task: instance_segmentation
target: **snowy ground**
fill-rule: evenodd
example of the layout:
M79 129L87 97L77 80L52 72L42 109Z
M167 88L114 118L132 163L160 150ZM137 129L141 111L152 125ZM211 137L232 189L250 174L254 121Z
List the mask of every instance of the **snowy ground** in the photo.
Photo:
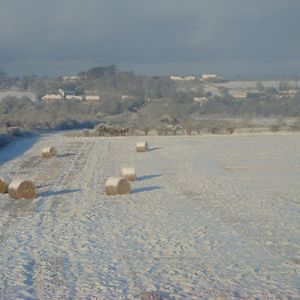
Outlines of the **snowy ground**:
M139 299L139 294L144 291L158 290L168 299L255 299L300 299L300 134L169 137L148 137L149 145L154 148L146 153L135 153L135 141L145 139L136 137L116 138L67 138L58 134L46 136L37 141L29 140L12 144L0 152L1 172L16 177L32 178L38 187L39 197L33 201L13 201L6 195L0 195L0 299ZM133 193L125 196L109 197L103 194L105 179L112 175L120 175L120 166L136 166L139 178L133 185ZM49 160L40 158L40 149L46 145L54 145L59 151L60 157Z

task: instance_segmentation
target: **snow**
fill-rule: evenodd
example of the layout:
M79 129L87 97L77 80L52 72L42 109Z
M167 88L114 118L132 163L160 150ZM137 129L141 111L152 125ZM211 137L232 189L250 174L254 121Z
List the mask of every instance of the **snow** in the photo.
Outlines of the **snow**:
M16 145L0 150L0 157L6 157L0 171L12 177L22 176L34 180L40 196L33 201L9 199L8 195L0 195L0 295L5 299L132 299L138 299L141 292L160 290L168 299L230 298L257 298L261 299L300 298L300 187L299 183L300 167L300 134L281 134L173 137L152 136L146 137L153 150L145 153L136 153L135 147L138 137L108 138L66 138L61 133L42 137L33 144L31 140L17 141L24 150L23 154L13 155ZM104 185L107 177L120 175L122 165L136 167L139 180L132 183L133 194L111 197L104 195ZM41 159L41 149L48 145L56 147L60 155L56 158Z

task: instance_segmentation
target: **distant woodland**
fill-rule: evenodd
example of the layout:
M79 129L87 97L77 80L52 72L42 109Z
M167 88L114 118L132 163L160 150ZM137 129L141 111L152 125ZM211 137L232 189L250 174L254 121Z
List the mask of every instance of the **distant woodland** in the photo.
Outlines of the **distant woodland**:
M138 129L155 129L167 126L195 127L204 126L204 119L210 124L217 120L233 119L246 120L257 118L272 118L277 120L280 126L284 118L292 117L296 119L300 118L300 93L298 88L290 85L290 81L280 81L279 88L265 87L258 81L254 92L249 90L245 99L236 99L226 88L196 80L192 82L175 82L168 77L158 76L147 76L137 75L132 72L121 71L114 65L103 67L97 67L85 72L78 73L75 79L64 77L51 78L35 76L9 77L4 71L0 70L0 90L8 90L13 88L22 91L30 91L36 94L38 100L34 102L25 97L19 99L12 97L7 97L0 102L0 126L4 132L20 129L30 132L36 130L82 128L91 127L100 123L123 125ZM68 100L49 102L41 101L42 96L46 94L57 94L60 89L67 94L76 96L90 93L99 95L101 100L93 104L78 100ZM213 87L217 89L219 93L214 94L206 88ZM207 99L202 104L194 100L199 98Z

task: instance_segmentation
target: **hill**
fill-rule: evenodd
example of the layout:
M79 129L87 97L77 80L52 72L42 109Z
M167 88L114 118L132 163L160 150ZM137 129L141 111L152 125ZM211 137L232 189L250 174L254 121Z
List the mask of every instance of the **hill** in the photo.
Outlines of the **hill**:
M204 124L204 120L210 120L210 124L218 121L220 127L223 120L235 119L234 126L242 126L240 120L246 121L250 119L269 118L276 120L278 126L286 125L284 119L292 117L296 119L294 127L299 125L297 120L300 116L300 95L297 81L256 81L247 82L243 81L229 82L206 82L197 77L192 80L173 80L169 77L137 75L130 71L121 71L115 65L92 68L87 71L80 72L74 76L61 76L53 79L34 76L25 76L21 78L11 78L4 74L0 79L2 86L10 85L24 91L29 91L36 94L40 101L33 102L26 98L6 97L0 104L0 127L45 128L65 128L83 126L100 123L120 124L138 129L155 129L170 125L195 128L214 125ZM44 94L60 94L59 100L50 102L40 100ZM101 101L88 102L83 99L88 95L97 95Z

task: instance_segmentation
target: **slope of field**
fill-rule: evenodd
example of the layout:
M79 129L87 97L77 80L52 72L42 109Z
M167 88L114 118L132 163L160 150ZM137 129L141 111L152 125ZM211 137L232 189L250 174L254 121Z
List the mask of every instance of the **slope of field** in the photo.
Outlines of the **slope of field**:
M232 298L271 299L285 298L296 299L300 294L300 134L173 137L147 137L152 149L146 153L135 153L135 143L142 138L133 137L117 138L67 138L58 134L43 137L24 153L1 165L1 171L15 177L31 178L36 182L39 197L32 201L13 201L6 195L0 195L0 299L139 299L140 292L159 290L166 299ZM132 195L109 197L103 194L105 180L112 175L120 175L120 166L136 166L139 178L133 185ZM40 158L40 149L47 144L58 148L60 156L49 160ZM5 155L6 148L0 154Z

